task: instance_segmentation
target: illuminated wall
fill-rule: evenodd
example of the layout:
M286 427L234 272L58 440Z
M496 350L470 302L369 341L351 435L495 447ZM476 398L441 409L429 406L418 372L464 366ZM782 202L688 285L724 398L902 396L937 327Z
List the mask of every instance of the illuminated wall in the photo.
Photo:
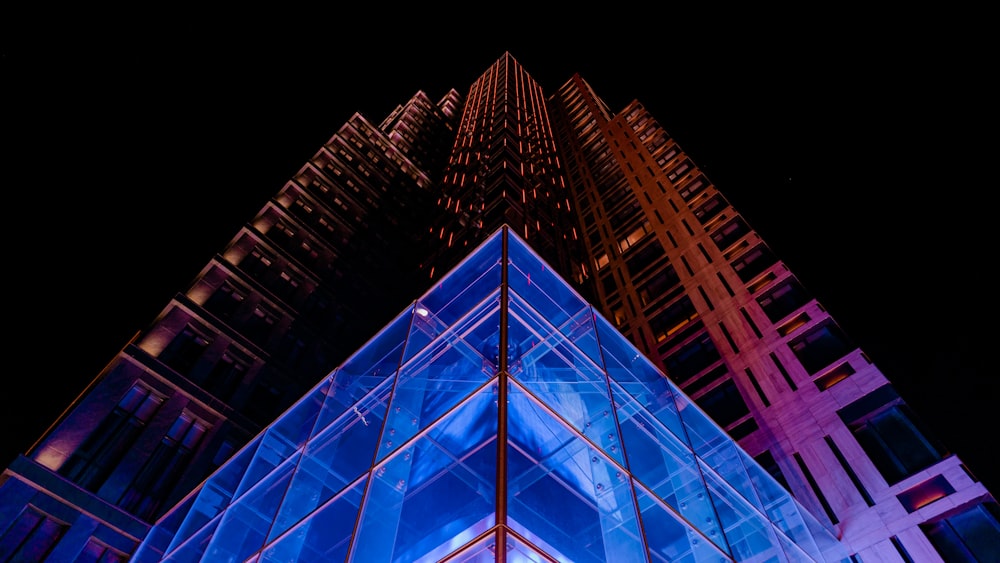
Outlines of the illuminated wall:
M833 537L733 441L506 226L490 237L460 264L232 458L155 526L135 554L134 561L288 561L292 560L435 561L454 553L460 561L648 561L837 561L846 554ZM496 554L496 545L505 545L506 557Z

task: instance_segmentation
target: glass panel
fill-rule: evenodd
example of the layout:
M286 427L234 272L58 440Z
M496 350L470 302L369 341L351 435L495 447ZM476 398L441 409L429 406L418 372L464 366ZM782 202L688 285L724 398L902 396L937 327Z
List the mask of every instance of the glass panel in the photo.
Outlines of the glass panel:
M798 562L827 561L838 561L835 559L826 558L813 550L815 546L803 545L797 545L779 531L775 531L775 538L781 554L779 557L779 561ZM843 559L838 560L844 562L849 561L845 550Z
M411 311L407 310L381 331L328 377L333 381L317 425L321 428L351 408L375 387L395 374L399 366L411 319Z
M495 548L496 550L496 536L494 532L464 549L464 553L454 555L448 562L465 563L494 563L496 560Z
M194 561L201 561L209 543L212 539L216 528L221 520L217 519L210 525L206 526L189 538L166 557L163 560L164 563L184 563Z
M508 244L508 282L510 290L518 294L535 308L541 316L554 326L595 362L600 362L599 350L593 337L592 317L589 305L536 254L522 241L516 237L510 236Z
M332 382L327 377L318 385L284 413L265 431L270 443L282 444L286 454L300 447L311 435L319 412L323 405Z
M501 234L499 231L483 243L479 247L418 300L418 314L423 315L422 310L434 318L437 326L450 326L494 291L501 285ZM420 350L407 347L407 358Z
M269 474L286 460L291 453L283 441L267 434L264 434L260 444L255 451L252 459L234 496L237 499L256 484L258 480Z
M627 474L603 453L564 424L515 383L511 383L509 399L508 446L508 526L557 560L590 561L646 561L639 533L636 511Z
M609 396L607 377L594 363L553 327L540 318L536 311L524 304L518 295L512 292L509 299L508 332L511 349L520 351L519 359L510 366L512 375L551 409L617 461L623 463L621 447Z
M376 392L371 394L329 426L307 445L301 461L295 472L292 483L268 537L271 540L320 505L324 503L371 468L386 409L387 398L392 382L386 381Z
M687 436L696 455L705 459L714 459L717 449L724 450L731 447L732 439L689 398L685 395L678 393L675 398L680 416Z
M291 561L345 561L352 534L357 517L367 476L339 495L330 500L306 520L263 551L260 561L283 563Z
M176 534L179 528L184 522L194 504L199 488L191 493L184 500L176 505L153 526L131 558L136 563L144 563L148 561L160 561L162 556L173 540L179 539Z
M371 562L438 560L495 525L498 415L496 401L496 381L487 385L417 438L399 450L376 469L365 499L362 517L349 560Z
M496 359L499 324L499 293L460 320L402 368L394 389L383 436L378 450L378 460L382 459L466 397L496 372Z
M241 561L263 547L269 529L290 481L293 470L298 461L299 455L295 454L286 460L226 510L218 527L206 551L206 561Z
M635 489L650 557L653 562L687 563L716 562L729 561L728 557L698 531L692 528L658 499L638 484Z
M764 561L773 558L779 561L784 560L773 529L768 521L729 486L725 483L705 464L701 463L709 490L725 535L725 539L718 538L718 534L708 534L711 539L721 546L727 541L735 560L740 561Z
M720 540L718 532L720 527L693 453L657 419L644 410L636 401L631 401L619 407L618 413L628 464L634 478L643 483L664 503L715 541Z
M763 506L751 482L743 461L756 465L754 461L745 454L735 441L728 439L724 442L720 442L715 448L707 449L699 456L706 463L731 487L741 494L745 500L759 510L763 510Z
M652 363L635 348L602 317L594 315L608 376L615 384L612 394L616 401L624 403L633 400L654 416L674 434L675 438L687 444L688 440L679 416L675 395L682 394Z
M946 519L965 545L981 560L985 561L1000 555L1000 524L998 524L997 517L989 512L990 502L984 502L951 517Z
M507 534L506 552L506 561L509 563L548 563L550 560L542 556L528 545L520 541L515 536ZM494 559L486 559L485 561L494 561Z
M414 307L414 315L407 342L404 357L404 362L411 358L448 329L448 325L431 312L428 308L418 301Z
M869 425L889 447L891 451L904 467L905 474L909 475L934 463L940 458L935 449L913 423L907 415L898 408L893 407L882 413L871 418Z
M200 528L217 516L228 506L241 482L262 440L261 435L254 439L233 456L208 479L198 494L191 511L187 514L176 535L171 542L168 551L174 549L178 544L183 542Z
M741 455L744 459L744 466L751 480L753 489L765 513L775 527L794 541L814 559L819 560L824 559L823 551L829 556L829 547L837 543L836 538L793 498L789 492L779 484L769 472L759 465L745 452L741 450Z

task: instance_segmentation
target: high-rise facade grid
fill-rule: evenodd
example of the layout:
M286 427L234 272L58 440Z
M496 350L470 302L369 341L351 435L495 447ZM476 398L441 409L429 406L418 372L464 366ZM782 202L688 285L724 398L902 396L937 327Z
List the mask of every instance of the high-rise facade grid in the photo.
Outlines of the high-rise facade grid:
M377 125L356 114L290 180L140 335L126 345L34 447L5 471L0 489L0 556L45 560L125 560L145 538L152 524L392 318L500 226L506 224L596 308L839 539L853 560L989 561L1000 543L997 502L958 458L932 439L892 386L638 101L614 114L581 77L575 75L549 97L510 54L503 55L462 95L453 90L436 103L420 92Z

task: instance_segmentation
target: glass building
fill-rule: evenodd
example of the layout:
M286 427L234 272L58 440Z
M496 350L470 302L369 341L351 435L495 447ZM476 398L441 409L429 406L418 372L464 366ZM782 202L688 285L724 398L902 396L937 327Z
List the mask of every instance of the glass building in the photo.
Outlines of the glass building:
M489 239L198 487L152 529L133 561L616 561L838 561L847 552L819 522L506 226Z

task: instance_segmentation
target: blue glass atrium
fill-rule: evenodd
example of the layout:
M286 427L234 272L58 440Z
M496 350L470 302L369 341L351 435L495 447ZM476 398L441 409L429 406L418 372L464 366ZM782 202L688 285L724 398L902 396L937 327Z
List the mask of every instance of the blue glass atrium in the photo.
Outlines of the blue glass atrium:
M521 240L505 226L219 469L153 528L132 561L401 561L616 561L839 561L846 555L837 540Z

